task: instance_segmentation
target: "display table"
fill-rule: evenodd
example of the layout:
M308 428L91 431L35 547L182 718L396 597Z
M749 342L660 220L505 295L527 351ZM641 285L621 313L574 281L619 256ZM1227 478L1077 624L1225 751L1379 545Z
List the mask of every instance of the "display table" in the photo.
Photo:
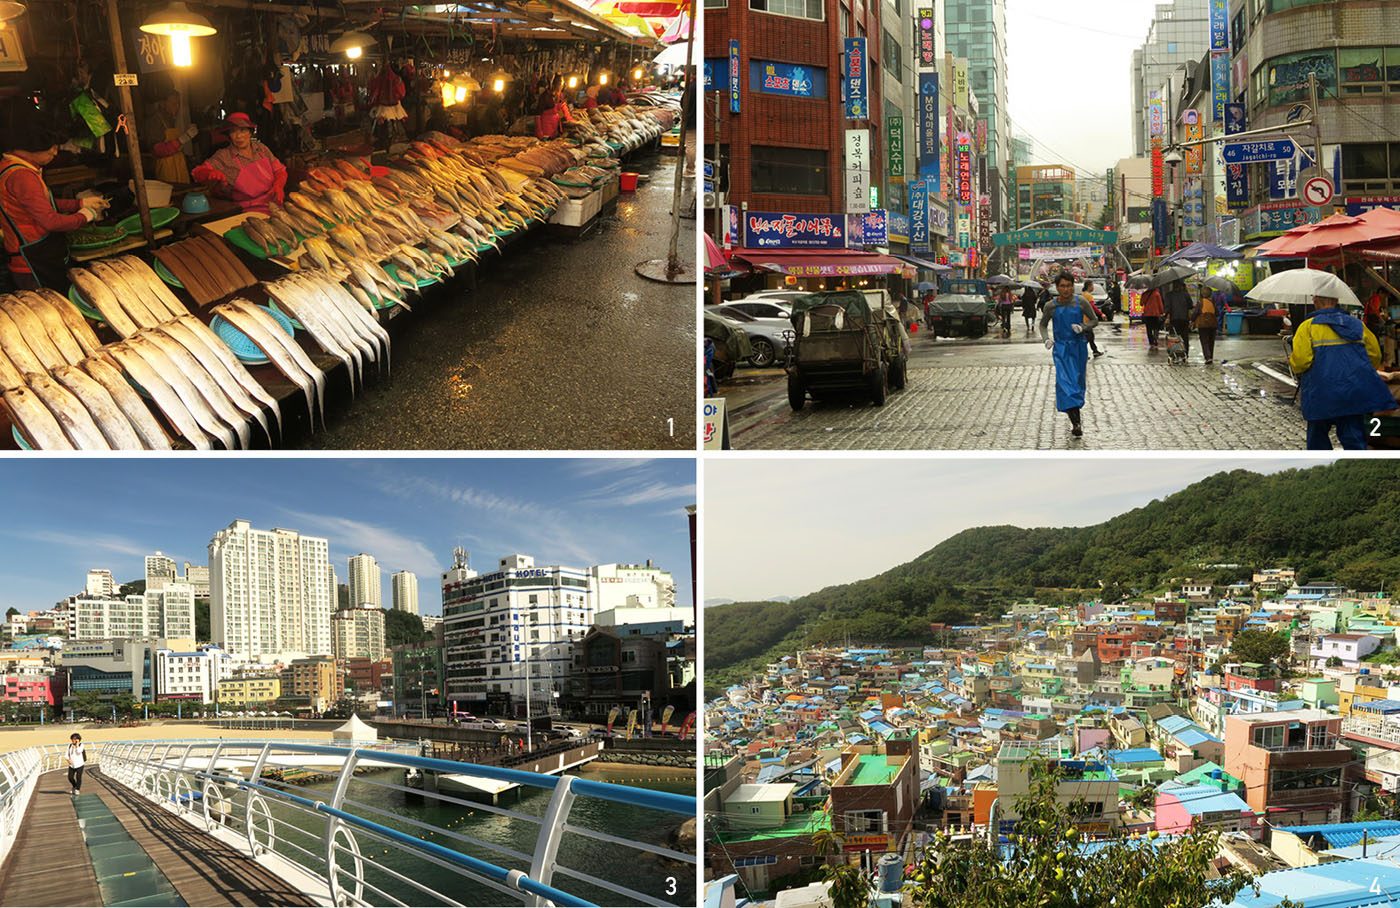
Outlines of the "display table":
M80 263L113 256L147 246L146 242L141 233L137 232L123 240L108 246L92 249L70 251L69 258L71 263ZM155 240L159 241L173 236L173 231L167 227L156 230L153 235Z

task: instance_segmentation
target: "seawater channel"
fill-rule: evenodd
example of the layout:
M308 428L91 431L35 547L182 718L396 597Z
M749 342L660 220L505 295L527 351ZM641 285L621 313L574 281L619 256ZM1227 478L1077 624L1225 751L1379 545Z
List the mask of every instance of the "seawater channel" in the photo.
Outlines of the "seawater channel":
M454 832L530 855L534 850L541 826L472 806L441 802L436 797L390 788L385 784L405 785L404 771L395 769L355 777L348 785L344 809L364 818L503 867L529 873L529 863L453 837ZM557 863L672 904L689 904L696 889L696 867L626 847L566 832L560 844ZM474 906L518 905L521 900L353 829L364 860L364 880L408 906L449 904L395 878L381 868L393 870L460 904ZM685 851L674 840L686 817L590 797L578 797L567 822L624 839ZM276 824L276 851L321 873L325 870L321 857L327 818L270 797L265 799ZM641 902L556 871L551 885L599 905L622 906ZM497 807L534 817L543 817L550 799L550 791L522 787L499 795ZM689 795L695 794L693 777L648 779L638 787ZM330 802L335 780L287 785L288 793ZM638 766L635 772L587 772L579 777L608 783L619 776L647 777L647 767ZM337 859L342 885L350 887L345 871L353 858L342 851ZM366 886L362 898L371 904L387 905L392 903ZM318 856L314 861L293 844ZM453 792L449 796L466 801L470 798Z

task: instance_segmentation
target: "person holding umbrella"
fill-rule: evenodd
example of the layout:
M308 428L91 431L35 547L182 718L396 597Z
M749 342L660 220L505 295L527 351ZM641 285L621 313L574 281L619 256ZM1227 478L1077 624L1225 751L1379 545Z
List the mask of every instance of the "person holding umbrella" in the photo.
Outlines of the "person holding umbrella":
M1085 400L1087 376L1088 346L1086 335L1098 323L1091 304L1085 297L1075 295L1075 278L1066 270L1056 276L1055 285L1057 295L1049 300L1040 319L1039 328L1047 349L1052 350L1056 374L1056 409L1067 414L1071 422L1071 433L1075 438L1083 435L1081 413ZM1047 327L1053 322L1055 336L1050 336Z
M1339 441L1345 450L1366 449L1366 419L1371 413L1395 409L1394 399L1376 369L1381 360L1379 342L1360 320L1344 313L1337 307L1342 300L1357 306L1360 302L1342 280L1331 273L1303 268L1275 274L1249 291L1250 299L1297 304L1310 299L1316 309L1312 317L1302 322L1294 334L1289 364L1299 382L1301 411L1307 423L1307 448L1311 450L1331 450L1330 432L1334 427Z
M1168 321L1174 332L1181 338L1183 346L1183 359L1189 356L1189 345L1192 304L1191 297L1183 280L1177 279L1169 284L1163 298L1163 303Z
M1021 299L1021 306L1022 314L1026 324L1026 335L1031 337L1037 307L1038 293L1033 284L1028 282L1025 287Z

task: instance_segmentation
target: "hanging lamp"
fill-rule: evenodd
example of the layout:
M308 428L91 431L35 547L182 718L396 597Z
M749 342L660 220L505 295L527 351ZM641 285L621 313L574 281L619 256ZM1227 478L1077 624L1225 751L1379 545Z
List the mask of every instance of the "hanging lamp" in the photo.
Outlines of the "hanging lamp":
M171 46L171 60L177 67L189 67L192 62L190 39L194 37L207 37L218 33L207 18L190 10L182 0L175 0L163 9L147 17L139 29L146 33L169 36Z
M332 44L330 49L334 53L344 52L349 59L357 59L362 56L363 48L378 44L377 39L367 34L357 31L348 31L343 34Z

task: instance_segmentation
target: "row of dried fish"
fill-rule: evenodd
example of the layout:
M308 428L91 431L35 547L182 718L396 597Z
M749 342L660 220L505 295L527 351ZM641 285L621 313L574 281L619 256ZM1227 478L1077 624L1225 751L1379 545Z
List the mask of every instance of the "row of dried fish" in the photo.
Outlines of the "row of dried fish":
M196 236L157 248L153 254L180 283L198 305L206 306L255 283L256 279L224 240L218 237Z
M189 315L189 310L174 294L166 283L141 259L129 255L91 262L83 267L69 268L68 276L88 304L98 310L106 321L119 336L126 338L145 328L150 328L172 319Z

